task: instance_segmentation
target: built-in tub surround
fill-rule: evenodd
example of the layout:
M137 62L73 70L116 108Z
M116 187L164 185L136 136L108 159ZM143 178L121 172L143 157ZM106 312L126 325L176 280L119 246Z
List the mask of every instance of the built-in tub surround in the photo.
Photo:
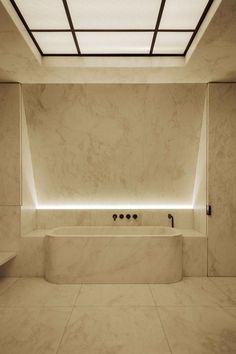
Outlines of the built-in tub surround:
M180 233L171 228L159 227L93 227L67 227L55 229L46 235L45 244L46 253L45 270L45 276L47 280L56 283L167 283L176 282L182 279L182 237Z

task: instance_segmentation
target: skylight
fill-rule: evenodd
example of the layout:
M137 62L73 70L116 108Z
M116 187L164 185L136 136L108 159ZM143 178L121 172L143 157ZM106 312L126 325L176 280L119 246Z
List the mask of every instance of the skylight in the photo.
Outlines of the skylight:
M10 0L39 51L42 56L185 56L204 19L214 0L85 0Z

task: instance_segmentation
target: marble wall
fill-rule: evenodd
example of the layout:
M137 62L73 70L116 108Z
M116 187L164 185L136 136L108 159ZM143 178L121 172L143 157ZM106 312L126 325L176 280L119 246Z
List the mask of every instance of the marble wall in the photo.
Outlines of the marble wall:
M193 205L194 211L193 218L193 222L194 229L206 235L207 231L206 219L207 189L207 132L208 110L208 90L206 90L204 109L199 147L197 165L196 169L195 182L193 194Z
M21 234L23 235L27 233L36 228L36 212L37 196L34 181L34 177L32 165L31 153L29 143L28 130L26 122L25 111L24 106L24 102L22 102L22 154L21 152L22 158L22 195L21 218Z
M21 133L21 116L20 114L21 104L20 85L16 84L0 84L0 251L16 251L19 245L20 229L20 215L21 193L21 161L20 157L21 151L20 147Z
M212 216L208 218L208 274L212 276L236 276L236 182L236 88L236 84L229 84L209 84L209 144L208 179L208 196L209 202L212 206Z
M160 204L191 205L202 120L204 101L205 85L173 85L23 85L23 92L37 196L39 205L78 204L82 205L118 204Z

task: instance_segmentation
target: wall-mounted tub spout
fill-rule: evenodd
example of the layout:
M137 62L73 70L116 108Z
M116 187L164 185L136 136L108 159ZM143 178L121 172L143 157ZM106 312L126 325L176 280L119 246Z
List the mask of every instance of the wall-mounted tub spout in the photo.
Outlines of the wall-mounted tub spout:
M174 218L172 214L168 214L168 218L171 219L171 225L173 229L174 227Z

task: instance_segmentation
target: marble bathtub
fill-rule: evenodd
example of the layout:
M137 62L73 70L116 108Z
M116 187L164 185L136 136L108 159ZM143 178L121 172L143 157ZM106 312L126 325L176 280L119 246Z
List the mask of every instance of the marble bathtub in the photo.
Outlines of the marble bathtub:
M55 283L169 283L176 282L182 279L182 234L174 229L166 227L140 226L110 226L79 226L77 227L63 227L54 229L48 233L45 238L45 278L49 281Z

